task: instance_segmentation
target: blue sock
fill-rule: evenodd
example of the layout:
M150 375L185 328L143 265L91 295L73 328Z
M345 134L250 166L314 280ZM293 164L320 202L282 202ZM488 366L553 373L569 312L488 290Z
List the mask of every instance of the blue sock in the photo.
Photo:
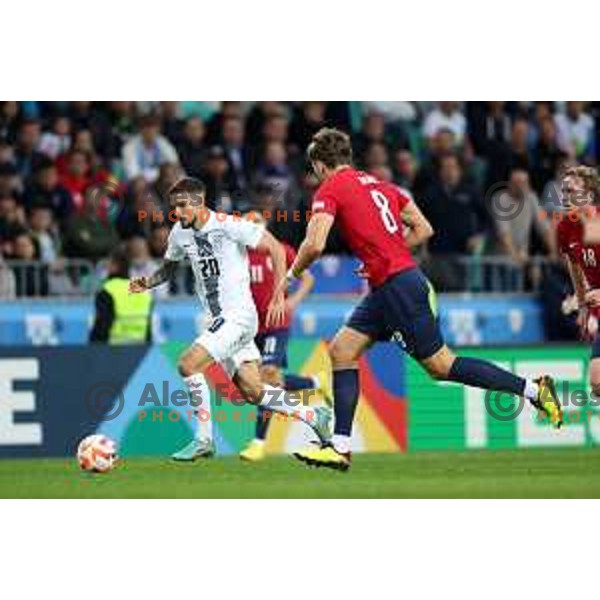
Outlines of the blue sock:
M359 373L358 369L346 369L342 370L334 370L333 375L334 407L335 423L334 432L336 435L351 436L352 426L359 396Z
M457 357L454 362L451 368L448 376L448 380L462 383L471 386L491 390L508 392L522 397L525 388L526 380L487 361L473 358L469 358Z
M293 374L286 374L284 380L284 389L292 391L297 390L310 389L314 389L314 382L312 378Z
M264 418L265 409L259 406L257 409L257 420L255 434L255 439L264 440L266 439L271 419L271 416L267 419ZM273 414L271 411L267 411L269 413Z

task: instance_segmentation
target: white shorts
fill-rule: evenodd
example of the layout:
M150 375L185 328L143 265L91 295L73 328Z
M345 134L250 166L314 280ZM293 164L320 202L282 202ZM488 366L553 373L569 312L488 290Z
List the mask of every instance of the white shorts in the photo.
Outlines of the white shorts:
M219 316L211 320L201 335L194 340L194 344L198 344L205 348L215 361L219 362L231 377L233 376L244 362L255 361L260 361L261 355L254 341L258 325L256 316L251 314L242 314L238 315Z

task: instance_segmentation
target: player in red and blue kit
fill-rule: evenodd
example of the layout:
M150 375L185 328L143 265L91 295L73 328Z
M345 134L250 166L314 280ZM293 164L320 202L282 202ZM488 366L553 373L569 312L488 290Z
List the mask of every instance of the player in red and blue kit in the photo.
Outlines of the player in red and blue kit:
M413 200L394 186L352 167L352 149L349 136L338 130L325 128L316 133L307 151L309 163L321 184L314 197L312 208L313 214L297 256L284 281L280 282L278 291L303 273L306 268L321 255L333 222L337 223L342 236L355 255L362 260L371 289L329 345L333 371L335 426L332 443L294 454L308 464L343 470L349 469L351 431L359 394L358 358L376 341L395 340L435 378L525 397L558 428L563 422L562 410L551 378L545 375L535 380L525 379L480 359L456 357L444 343L437 318L434 292L429 282L413 260L410 249L424 242L433 234L433 230ZM406 224L409 233L403 233Z
M600 315L600 239L593 240L586 233L590 224L598 223L600 215L600 177L594 167L582 166L571 166L563 173L562 182L563 202L569 210L563 214L557 226L557 244L566 261L577 299L578 321L582 339L592 344L589 372L590 385L595 396L600 398L600 333L597 326Z
M248 249L248 255L251 279L251 290L259 318L259 330L254 340L261 354L261 377L264 383L281 387L289 391L314 390L320 392L327 401L329 394L327 389L326 378L323 372L313 376L306 376L284 373L287 366L287 353L290 329L294 311L308 295L314 286L314 278L308 270L303 271L297 288L286 297L286 314L283 322L275 328L267 326L267 316L275 285L274 274L269 253ZM259 407L257 411L257 420L255 436L239 455L241 459L251 462L261 461L265 456L265 442L269 426L271 413ZM295 250L287 244L281 243L285 250L288 269L292 264L296 255Z

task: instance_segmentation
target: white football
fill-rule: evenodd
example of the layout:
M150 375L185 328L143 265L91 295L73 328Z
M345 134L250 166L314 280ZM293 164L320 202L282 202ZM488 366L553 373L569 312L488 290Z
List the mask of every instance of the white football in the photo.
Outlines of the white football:
M102 473L109 471L113 468L117 459L117 452L116 443L105 435L89 435L80 442L77 451L77 459L81 468L86 471Z

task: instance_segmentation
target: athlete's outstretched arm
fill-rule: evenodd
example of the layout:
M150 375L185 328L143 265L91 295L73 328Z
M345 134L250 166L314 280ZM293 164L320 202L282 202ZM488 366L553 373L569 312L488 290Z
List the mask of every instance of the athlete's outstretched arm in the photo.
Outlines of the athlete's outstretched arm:
M256 248L262 252L268 253L271 258L273 267L274 279L277 282L285 279L286 271L286 254L284 248L274 236L270 232L265 230ZM266 321L267 326L277 326L284 322L285 314L285 289L280 290L276 289L269 305Z
M300 278L300 282L298 288L287 297L287 305L290 310L295 310L310 293L314 286L315 282L315 278L309 270L304 270Z
M418 246L428 240L434 233L433 228L427 219L423 214L414 201L410 200L404 207L402 213L402 218L405 224L409 227L409 231L405 237L405 241L410 248Z
M334 222L334 217L326 213L319 213L312 216L307 228L306 236L300 246L296 257L290 269L291 274L295 277L300 277L303 272L316 260L320 257L326 246L327 239Z
M165 259L157 270L151 276L131 278L129 284L129 293L140 293L159 285L171 279L177 270L177 261L173 261Z

